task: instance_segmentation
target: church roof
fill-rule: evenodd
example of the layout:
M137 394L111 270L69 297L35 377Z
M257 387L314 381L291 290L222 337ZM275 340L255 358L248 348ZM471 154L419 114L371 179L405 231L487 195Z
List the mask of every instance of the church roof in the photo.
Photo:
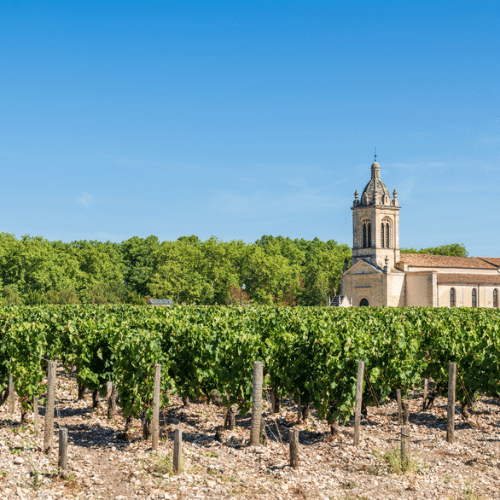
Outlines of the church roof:
M500 285L500 275L476 274L468 274L462 273L458 274L438 273L437 276L437 280L438 284L458 284L481 285Z
M481 269L495 269L499 266L486 261L485 259L472 257L461 257L437 255L425 254L401 254L400 259L398 263L405 264L414 267L445 268ZM500 259L497 259L500 263Z
M371 179L365 187L362 194L361 199L361 204L365 205L380 204L382 199L382 196L385 195L389 196L389 192L387 188L380 178L380 165L375 161L371 166Z
M495 266L500 267L500 258L478 257L481 259Z

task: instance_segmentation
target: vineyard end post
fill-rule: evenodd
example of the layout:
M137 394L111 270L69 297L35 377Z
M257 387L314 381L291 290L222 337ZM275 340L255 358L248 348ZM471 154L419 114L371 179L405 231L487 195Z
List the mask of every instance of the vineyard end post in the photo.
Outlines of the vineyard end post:
M398 418L399 424L402 425L403 425L403 418L402 405L401 390L399 389L398 388L396 392L397 396Z
M39 436L39 410L38 406L39 406L37 397L35 394L33 404L34 402L34 436L36 440Z
M107 402L107 418L112 421L115 417L116 411L116 403L117 391L115 385L110 381L106 382Z
M183 466L182 451L182 431L180 428L176 428L174 434L174 445L173 462L174 472L178 474L182 473Z
M56 383L56 364L53 360L48 362L47 379L47 393L45 409L44 443L43 450L45 454L49 454L53 444L54 422L55 389Z
M290 466L295 469L299 468L299 429L291 429L289 434L290 446Z
M63 477L67 474L68 464L68 452L67 448L68 438L68 428L59 428L59 451L58 464L60 471L61 476Z
M401 467L403 471L407 470L409 465L410 457L410 427L406 425L401 427Z
M356 447L359 443L360 439L360 426L361 418L362 398L363 386L364 366L364 362L359 360L358 365L356 391L355 414L354 444Z
M423 398L423 408L424 412L426 408L426 403L428 391L428 385L429 379L427 378L424 379Z
M454 439L455 417L455 401L456 379L456 363L450 363L449 368L448 395L447 418L447 443L453 443Z
M259 447L260 439L262 404L263 369L263 362L254 362L253 373L253 398L252 405L251 426L250 445Z
M9 372L8 393L8 402L9 414L12 416L15 410L15 401L16 403L15 394L15 389L14 387L12 374L13 373Z
M152 428L152 450L155 451L158 449L159 439L159 423L160 401L160 392L161 370L161 364L155 364L154 373L154 386L153 405Z

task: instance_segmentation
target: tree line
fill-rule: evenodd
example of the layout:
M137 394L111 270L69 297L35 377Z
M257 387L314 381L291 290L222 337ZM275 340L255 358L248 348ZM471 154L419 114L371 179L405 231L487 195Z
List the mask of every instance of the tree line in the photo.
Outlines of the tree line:
M0 303L8 305L77 304L116 304L121 303L144 304L148 298L171 298L177 303L204 304L323 305L340 290L340 279L346 262L350 264L351 250L349 246L332 240L322 241L317 238L310 240L265 236L250 244L237 240L225 242L213 237L203 242L196 236L183 236L174 241L160 241L157 236L133 237L120 243L81 240L71 242L51 241L39 236L24 236L18 239L12 234L0 233ZM468 256L463 245L454 244L430 249L422 249L417 252Z

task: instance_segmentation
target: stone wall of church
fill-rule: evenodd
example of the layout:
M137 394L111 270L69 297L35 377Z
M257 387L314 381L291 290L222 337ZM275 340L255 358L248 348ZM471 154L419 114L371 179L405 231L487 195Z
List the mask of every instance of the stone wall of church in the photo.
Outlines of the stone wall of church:
M433 306L434 299L433 295L433 273L406 273L406 305L415 307L420 306Z
M386 304L387 306L402 307L406 305L406 288L405 277L404 273L390 273L385 276L387 284L386 291L387 289Z
M362 299L367 299L370 306L381 306L386 305L385 283L384 282L385 275L381 274L355 274L343 276L343 294L348 297L352 305L356 307L359 306Z
M493 308L493 293L495 289L498 289L500 294L500 286L486 285L482 285L474 287L471 285L438 285L439 297L439 307L450 307L450 292L451 288L455 288L455 307L472 307L472 289L475 288L478 292L478 303L477 307Z

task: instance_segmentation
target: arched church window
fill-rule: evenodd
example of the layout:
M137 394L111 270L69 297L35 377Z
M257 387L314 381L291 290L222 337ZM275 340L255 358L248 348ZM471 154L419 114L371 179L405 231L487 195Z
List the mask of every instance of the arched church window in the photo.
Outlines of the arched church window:
M362 307L367 306L369 306L369 301L365 298L363 298L360 302L360 306Z
M456 301L455 288L451 288L450 291L450 307L455 307L456 305Z
M366 248L371 247L371 223L369 219L363 221L362 225L363 229L363 248Z
M493 306L494 308L498 308L498 289L494 289L493 292Z
M383 220L381 224L381 242L380 244L382 248L389 248L390 244L390 224L388 220Z
M472 307L477 307L477 290L474 288L473 287L471 296L472 300Z

